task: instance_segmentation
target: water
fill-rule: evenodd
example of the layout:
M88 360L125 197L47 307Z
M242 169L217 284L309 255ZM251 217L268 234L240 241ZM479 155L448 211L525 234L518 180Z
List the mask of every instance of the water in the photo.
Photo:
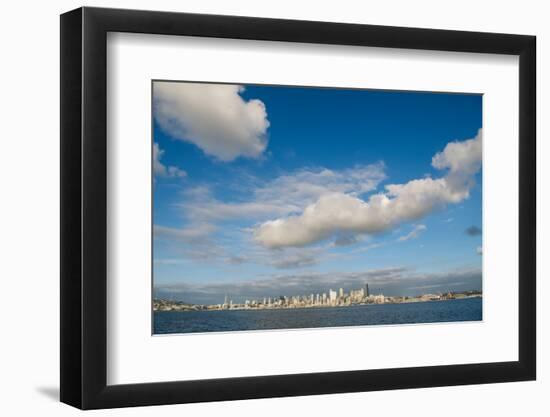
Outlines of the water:
M465 321L478 321L482 319L482 298L469 298L465 299L412 303L373 305L362 305L346 307L267 310L200 311L184 312L154 312L154 334L160 334L254 330L311 328L367 325L402 324Z

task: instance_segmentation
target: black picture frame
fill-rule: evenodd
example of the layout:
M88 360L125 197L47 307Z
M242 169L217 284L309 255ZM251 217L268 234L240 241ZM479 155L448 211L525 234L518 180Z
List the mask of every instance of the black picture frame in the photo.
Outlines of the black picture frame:
M61 401L82 409L90 409L291 396L533 380L536 376L536 139L536 38L531 36L273 19L95 8L85 7L63 14L61 18L61 350ZM346 45L515 55L519 58L519 361L505 362L265 376L107 386L107 180L106 41L108 32L121 32Z

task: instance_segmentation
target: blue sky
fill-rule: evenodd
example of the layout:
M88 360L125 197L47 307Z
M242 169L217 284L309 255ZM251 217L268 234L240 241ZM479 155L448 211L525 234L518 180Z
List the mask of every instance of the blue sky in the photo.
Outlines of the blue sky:
M154 124L154 286L156 295L195 303L219 303L227 292L236 302L256 297L326 292L330 288L358 289L368 282L371 288L388 295L404 295L481 288L481 149L482 99L480 95L209 84L154 82Z

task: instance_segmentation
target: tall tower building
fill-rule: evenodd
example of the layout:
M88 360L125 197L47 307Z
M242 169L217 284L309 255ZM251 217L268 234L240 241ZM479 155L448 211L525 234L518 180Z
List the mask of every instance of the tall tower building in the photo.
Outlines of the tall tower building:
M369 286L368 283L366 283L365 288L365 296L368 297L370 296L369 290Z

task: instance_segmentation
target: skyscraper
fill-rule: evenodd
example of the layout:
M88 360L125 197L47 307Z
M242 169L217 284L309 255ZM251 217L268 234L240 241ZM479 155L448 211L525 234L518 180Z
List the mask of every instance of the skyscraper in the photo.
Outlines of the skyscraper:
M366 292L365 290L365 296L368 297L369 297L370 293L369 292L369 288L368 283L366 283L365 288Z

